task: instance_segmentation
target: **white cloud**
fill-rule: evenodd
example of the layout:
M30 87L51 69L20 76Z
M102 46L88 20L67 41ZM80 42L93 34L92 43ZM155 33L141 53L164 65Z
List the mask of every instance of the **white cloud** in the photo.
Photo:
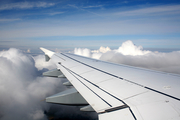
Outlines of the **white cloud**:
M97 118L97 114L80 112L80 107L73 107L57 105L55 107L51 104L46 103L44 100L47 96L50 96L63 90L67 88L61 84L67 79L44 77L41 76L42 72L55 67L51 63L51 59L47 65L39 63L44 61L44 55L36 56L33 60L32 56L25 54L21 51L17 49L12 48L8 50L0 52L0 90L0 119L3 120L46 120L49 118L44 113L45 111L49 114L53 115L55 119L90 119Z
M44 114L44 110L48 110L49 106L45 101L41 101L44 99L48 96L53 94L60 90L65 88L60 86L62 86L61 79L50 78L44 77L41 76L42 72L46 69L52 68L53 65L49 63L49 65L41 64L39 61L39 59L43 61L41 57L45 58L43 57L45 56L38 56L34 59L29 55L24 54L24 53L19 50L11 48L7 51L1 51L0 54L0 88L0 118L1 120L22 119L22 118L28 120L37 120L46 119L46 116ZM42 65L37 65L40 64ZM44 67L42 66L45 65Z
M167 14L165 15L170 14L179 14L180 12L180 5L165 5L163 6L154 6L142 8L137 9L133 10L123 11L115 13L114 14L114 15L118 15L123 16L121 15L126 16L130 16L145 15L151 15L149 14L157 16L155 15L162 15Z
M92 50L85 48L75 48L74 50L74 54L80 55L88 57L90 57L98 59L102 56L100 55L102 55L107 52L110 52L111 51L115 53L120 53L124 55L130 55L134 56L139 55L144 55L150 53L151 53L151 51L143 50L143 47L142 46L138 46L134 45L132 41L129 40L123 43L122 44L118 49L112 50L108 47L104 47L102 46L97 50Z
M49 62L45 62L45 60L44 55L38 55L40 56L35 56L34 59L36 62L35 63L35 67L39 70L43 70L41 69L46 68L51 69L56 68L55 64L52 64L54 63L50 60Z
M129 40L125 42L118 48L119 49L115 51L124 55L130 55L134 56L139 55L144 55L150 53L150 51L146 51L142 49L144 48L141 46L135 46L132 41Z
M108 51L110 51L112 50L108 47L104 47L102 46L98 49L100 50L94 50L91 52L97 53L101 52L104 53Z
M33 120L38 120L44 117L44 114L42 110L37 110L33 113L35 114L32 114L29 116L33 118Z
M102 53L104 53L108 51L112 51L111 50L109 47L105 47L101 46L98 50L92 50L85 48L75 48L74 50L74 54L81 55L82 56L96 58L94 59L99 59L101 57Z
M137 67L141 67L155 70L167 72L171 73L180 74L180 61L179 63L180 57L180 51L176 51L168 53L156 52L158 51L154 52L145 50L144 51L142 46L138 46L134 45L132 41L128 40L129 41L125 41L118 49L111 50L107 50L109 51L103 53L98 50L97 49L95 53L94 51L96 50L91 51L90 49L85 48L83 49L79 48L74 50L74 53L79 55L86 56L94 58L112 62L120 64L124 64Z
M74 53L80 55L88 57L91 57L91 51L89 49L85 48L83 49L79 48L75 48L74 51Z
M50 7L55 5L55 3L40 2L16 2L18 3L13 3L0 5L0 9L1 11L4 10L19 9L23 9L38 8L43 8Z

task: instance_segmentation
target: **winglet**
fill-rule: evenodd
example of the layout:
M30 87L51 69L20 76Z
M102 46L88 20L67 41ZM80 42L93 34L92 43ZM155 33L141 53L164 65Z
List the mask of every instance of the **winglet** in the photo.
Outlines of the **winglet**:
M49 60L54 54L55 53L51 51L41 47L39 48L45 53L46 61L50 61Z

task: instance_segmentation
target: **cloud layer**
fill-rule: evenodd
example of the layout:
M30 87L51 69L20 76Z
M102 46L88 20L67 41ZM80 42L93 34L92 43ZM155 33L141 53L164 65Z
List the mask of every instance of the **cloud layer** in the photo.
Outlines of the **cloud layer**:
M44 114L44 111L48 111L50 107L50 113L55 115L57 118L80 119L96 119L97 115L93 113L89 114L84 112L83 114L78 111L80 107L72 107L56 106L57 111L54 111L50 105L46 103L42 100L48 96L52 95L65 89L62 85L63 79L59 79L44 77L41 76L42 72L55 68L56 66L50 62L46 63L44 61L44 56L42 55L37 56L33 57L24 53L17 49L12 48L8 50L0 52L0 97L0 119L3 120L15 119L38 120L44 120L48 117ZM126 41L117 49L111 49L108 47L101 47L97 50L92 50L85 48L75 48L74 53L85 56L112 62L151 69L167 72L173 73L180 74L180 65L179 61L180 57L180 51L175 51L167 53L160 52L156 51L156 52L144 50L142 46L138 46L134 45L132 41ZM78 116L74 116L75 113Z
M108 47L106 48L102 47L99 50L95 50L91 51L90 49L84 48L75 48L74 53L80 55L97 59L108 61L120 64L124 64L133 66L137 67L141 67L155 70L172 73L179 74L180 74L180 61L179 63L180 57L180 51L175 51L167 53L160 52L156 51L155 52L151 51L143 50L143 47L134 45L132 41L129 40L125 42L117 49L112 50ZM102 48L106 51L103 52L101 50Z
M43 67L42 67L44 63L43 64L42 56L37 56L34 60L31 56L24 54L19 50L11 48L7 51L1 51L0 54L0 88L0 119L3 120L17 119L36 120L46 119L46 116L45 116L43 111L48 110L49 106L44 102L46 101L41 101L47 96L59 91L58 87L62 86L61 80L57 79L49 78L45 78L41 76L42 71L46 70L45 69L53 67L53 65L49 63L50 64ZM41 63L38 61L42 59Z

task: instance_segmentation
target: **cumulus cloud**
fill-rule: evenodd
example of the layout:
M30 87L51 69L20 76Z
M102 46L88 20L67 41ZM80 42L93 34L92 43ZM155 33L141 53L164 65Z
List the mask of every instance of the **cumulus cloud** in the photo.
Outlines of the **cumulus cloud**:
M104 47L102 46L98 49L100 50L94 50L91 52L97 53L102 52L100 53L104 53L108 51L110 51L112 50L108 47Z
M121 64L131 65L132 66L146 68L160 71L178 74L180 74L180 61L179 63L180 57L180 51L175 51L167 53L159 52L156 51L156 52L145 50L143 50L143 47L134 45L132 41L128 40L123 43L122 44L118 49L111 50L111 49L107 47L109 49L106 51L101 51L102 46L99 50L92 50L85 48L75 48L74 53L80 55L94 58L102 60L116 63Z
M110 51L112 50L108 47L104 47L102 46L97 50L92 50L85 48L75 48L74 50L74 54L80 55L88 57L93 57L91 58L99 59L101 57L102 53L107 53L105 52Z
M150 51L146 51L142 49L144 48L141 46L135 46L132 41L129 40L123 43L122 44L118 49L119 50L114 50L117 51L117 52L122 54L125 55L130 55L134 56L139 55L144 55L150 53Z
M38 56L34 60L32 56L24 54L24 53L19 50L11 48L7 51L1 51L0 54L0 88L0 119L3 120L17 119L36 120L46 119L46 117L43 112L49 108L48 104L41 100L43 100L47 96L57 92L59 89L58 87L62 86L61 80L50 78L45 78L40 75L45 67L47 69L53 67L49 64L48 66L43 66L43 64L39 65L40 64L39 60L43 56Z
M74 51L75 54L84 56L88 57L91 57L91 53L90 49L84 48L75 48Z
M56 66L51 60L47 62L45 62L45 60L44 55L37 55L39 56L35 56L34 59L36 62L35 61L35 66L38 70L42 70L44 68L52 69L56 68Z

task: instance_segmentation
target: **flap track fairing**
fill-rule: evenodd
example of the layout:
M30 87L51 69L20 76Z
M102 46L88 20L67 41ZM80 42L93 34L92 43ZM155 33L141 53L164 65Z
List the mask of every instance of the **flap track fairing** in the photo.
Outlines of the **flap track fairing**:
M46 102L53 103L61 104L66 105L70 105L74 106L75 104L75 106L88 105L88 103L78 92L75 88L70 88L72 89L69 89L54 95L46 98Z
M54 69L43 73L43 76L52 77L56 77L61 78L65 77L63 73L58 69Z
M91 112L95 112L95 110L90 106L92 105L87 105L89 106L82 107L80 110L82 111Z

